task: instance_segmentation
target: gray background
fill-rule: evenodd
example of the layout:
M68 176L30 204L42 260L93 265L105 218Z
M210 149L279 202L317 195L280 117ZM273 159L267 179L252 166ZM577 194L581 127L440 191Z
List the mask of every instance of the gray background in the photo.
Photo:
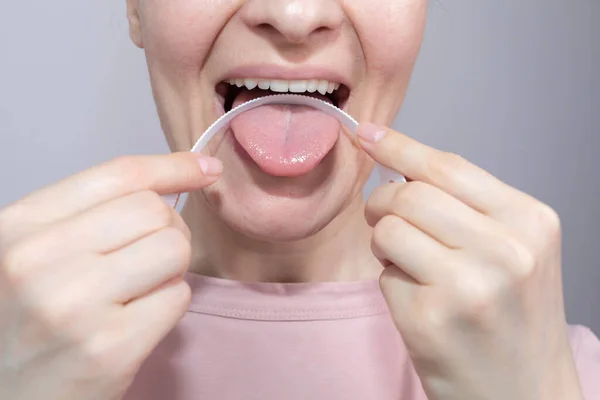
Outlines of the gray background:
M600 23L600 3L596 0L504 0L500 1L432 0L430 20L424 47L405 106L395 126L430 145L462 154L506 181L550 204L561 214L564 227L564 270L568 321L588 325L600 334L600 260L596 252L600 247L600 159L595 156L600 146ZM9 2L4 0L0 15L0 207L41 186L118 155L166 152L151 96L142 52L128 42L124 0L82 2L78 0Z

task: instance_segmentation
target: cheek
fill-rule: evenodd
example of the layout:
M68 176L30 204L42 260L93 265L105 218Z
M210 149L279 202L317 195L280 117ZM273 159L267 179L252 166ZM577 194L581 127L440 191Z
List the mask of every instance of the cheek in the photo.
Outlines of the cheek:
M220 31L237 8L239 0L208 1L204 0L146 0L141 7L140 15L142 26L143 39L146 53L150 63L159 63L164 67L168 66L179 69L189 69L198 70L205 60L214 41Z
M376 71L383 80L387 80L412 69L421 45L424 31L427 11L427 0L369 0L369 7L361 7L360 12L356 12L355 25L358 31L368 67L372 71Z

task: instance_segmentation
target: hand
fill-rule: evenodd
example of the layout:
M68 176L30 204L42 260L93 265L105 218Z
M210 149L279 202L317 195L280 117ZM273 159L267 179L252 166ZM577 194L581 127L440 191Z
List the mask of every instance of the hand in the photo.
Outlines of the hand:
M169 155L121 158L84 172L32 194L0 211L0 398L13 400L118 399L123 396L139 367L159 342L181 318L189 303L190 289L182 279L190 261L190 232L181 217L163 201L160 195L198 190L215 182L222 168L218 161L187 152Z
M365 214L368 222L373 228L372 249L375 255L386 267L380 279L382 291L430 400L505 399L517 400L582 399L568 337L562 294L561 271L561 238L559 218L551 208L507 185L458 156L435 150L394 131L366 124L359 128L360 144L371 157L380 163L405 175L410 182L403 184L387 184L375 190L368 202Z

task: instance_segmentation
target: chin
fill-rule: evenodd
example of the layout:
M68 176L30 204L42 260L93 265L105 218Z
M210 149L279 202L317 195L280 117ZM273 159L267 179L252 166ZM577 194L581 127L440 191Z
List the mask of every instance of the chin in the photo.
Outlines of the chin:
M219 211L219 218L233 229L244 236L257 241L273 243L295 242L312 237L326 227L339 213L337 209L332 207L315 210L314 206L311 201L306 201L299 199L290 201L286 203L264 199L250 199L250 204L244 205L223 203Z
M348 202L342 197L336 196L331 189L322 189L309 194L297 197L298 192L306 191L305 187L288 187L288 193L284 193L285 189L281 187L278 194L268 193L251 183L240 185L231 185L223 181L211 188L204 191L205 197L212 212L223 222L242 235L252 239L267 242L288 242L299 241L310 237L321 231L346 207ZM350 194L344 197L350 198Z
M333 221L356 197L362 195L364 168L361 168L364 156L346 139L340 139L331 150L315 168L302 176L288 177L274 176L265 172L247 156L241 153L233 137L222 141L217 156L223 160L226 168L223 174L215 184L203 190L203 196L211 211L217 218L242 235L252 239L267 242L290 242L303 240L317 234Z

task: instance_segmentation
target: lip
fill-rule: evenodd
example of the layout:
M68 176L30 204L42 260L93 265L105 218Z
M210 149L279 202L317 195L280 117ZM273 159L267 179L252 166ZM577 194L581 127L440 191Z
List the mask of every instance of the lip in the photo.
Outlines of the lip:
M218 81L214 83L217 88L225 82L232 79L242 79L249 78L254 79L277 80L311 80L315 79L338 83L344 86L348 94L341 109L345 110L352 87L350 78L328 67L309 65L304 65L291 68L278 65L268 64L251 64L233 68L225 71L222 75L218 76ZM257 164L241 145L233 133L229 138L238 155L246 162ZM223 115L226 111L224 107L224 98L226 94L217 89L217 100L216 104L219 115ZM321 164L323 160L327 158L331 152L331 148L318 159L317 165ZM336 141L333 146L338 142Z
M331 67L305 65L296 67L286 67L270 64L255 64L242 66L229 70L222 76L216 84L230 79L253 78L257 79L300 80L320 79L338 83L345 85L350 90L352 90L351 79L338 72L331 69Z

